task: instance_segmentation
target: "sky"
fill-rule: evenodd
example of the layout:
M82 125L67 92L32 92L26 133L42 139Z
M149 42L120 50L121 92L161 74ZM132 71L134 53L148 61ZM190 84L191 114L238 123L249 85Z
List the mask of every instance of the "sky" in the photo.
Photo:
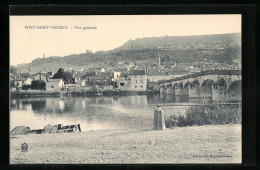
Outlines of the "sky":
M37 58L56 56L62 57L67 55L85 53L87 49L93 52L110 50L118 47L122 45L130 39L134 40L138 38L168 36L178 36L201 35L232 33L241 33L241 15L91 15L81 16L10 16L10 65L16 66L17 64L28 63ZM58 29L52 26L62 26L68 29ZM84 27L91 27L96 29L84 29Z

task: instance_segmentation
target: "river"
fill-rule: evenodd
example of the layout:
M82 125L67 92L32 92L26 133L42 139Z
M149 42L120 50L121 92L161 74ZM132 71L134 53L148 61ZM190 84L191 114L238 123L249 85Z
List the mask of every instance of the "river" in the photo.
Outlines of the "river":
M48 124L61 124L65 125L76 124L80 124L82 131L118 129L149 129L153 127L153 113L159 103L167 115L176 112L184 112L190 106L186 106L189 104L201 102L201 100L191 100L182 97L176 98L170 95L136 95L134 96L119 96L107 97L103 96L89 97L47 97L10 99L10 130L17 126L27 126L33 129L41 129Z

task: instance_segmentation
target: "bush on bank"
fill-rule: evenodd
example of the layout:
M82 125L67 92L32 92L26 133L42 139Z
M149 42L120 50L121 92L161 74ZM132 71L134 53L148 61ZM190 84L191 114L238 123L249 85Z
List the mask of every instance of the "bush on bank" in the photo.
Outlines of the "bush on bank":
M216 105L202 106L191 106L187 111L186 115L180 114L176 114L166 115L165 118L166 127L168 128L173 127L179 126L180 127L196 125L201 125L222 124L227 124L232 123L236 124L241 123L241 105L220 105L214 104Z

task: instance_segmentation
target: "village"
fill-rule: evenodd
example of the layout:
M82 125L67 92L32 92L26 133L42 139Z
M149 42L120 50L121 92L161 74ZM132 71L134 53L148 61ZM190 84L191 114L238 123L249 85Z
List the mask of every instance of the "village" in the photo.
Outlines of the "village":
M34 91L34 92L41 91L51 92L70 91L113 91L117 90L122 91L159 91L159 87L156 82L163 80L167 80L203 71L210 70L239 69L240 64L228 66L221 66L217 63L204 61L191 64L170 64L162 61L158 50L158 58L154 62L149 64L135 61L129 62L119 62L113 66L106 66L102 64L96 65L84 70L83 68L75 70L71 68L67 69L59 68L56 73L53 71L45 72L39 71L32 74L28 72L13 74L15 73L10 72L10 86L11 91L23 91L27 92Z

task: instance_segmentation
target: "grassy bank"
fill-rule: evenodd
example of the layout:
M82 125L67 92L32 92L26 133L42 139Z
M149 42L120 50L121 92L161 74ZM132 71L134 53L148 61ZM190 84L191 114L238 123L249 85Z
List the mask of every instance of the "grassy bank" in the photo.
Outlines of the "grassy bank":
M121 130L111 130L91 131L79 133L51 134L34 134L11 137L10 142L10 163L14 164L98 164L103 163L107 164L114 163L120 164L125 163L175 163L241 163L241 125L212 125L208 126L197 126L168 129L162 131L149 129ZM28 152L21 152L21 146L25 141L28 145Z
M176 113L165 115L166 128L167 127L176 127L176 126L180 127L196 125L201 125L222 124L227 124L232 123L234 124L241 123L241 117L242 113L241 110L241 105L227 105L215 104L213 105L207 105L193 106L189 107L186 113L187 114Z
M12 98L21 97L29 97L38 96L36 97L42 96L57 97L61 96L60 95L60 92L42 91L14 91L10 92L10 94Z

